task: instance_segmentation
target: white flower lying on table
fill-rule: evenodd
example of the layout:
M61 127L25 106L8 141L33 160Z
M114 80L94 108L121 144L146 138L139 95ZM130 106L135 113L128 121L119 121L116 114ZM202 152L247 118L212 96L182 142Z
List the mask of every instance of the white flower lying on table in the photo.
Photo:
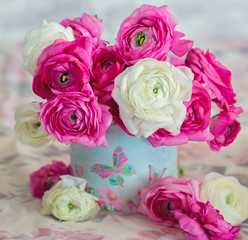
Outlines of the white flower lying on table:
M86 184L86 180L80 178L74 177L68 175L59 176L62 180L56 183L50 190L46 191L42 199L42 203L43 207L42 214L46 215L47 214L51 214L60 220L73 221L83 221L89 219L93 217L98 213L100 209L96 201L99 200L94 196L84 191Z
M200 194L200 200L204 202L208 201L212 204L214 208L218 209L223 216L226 221L235 226L241 224L248 216L248 203L247 205L248 197L248 190L245 186L241 185L235 177L231 176L224 176L220 174L215 172L210 172L212 173L207 174L203 180L203 183L201 187Z

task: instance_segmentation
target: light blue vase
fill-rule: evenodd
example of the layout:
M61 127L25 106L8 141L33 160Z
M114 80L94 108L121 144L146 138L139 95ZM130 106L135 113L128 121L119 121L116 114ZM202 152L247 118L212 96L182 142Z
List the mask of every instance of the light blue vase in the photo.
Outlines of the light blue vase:
M150 183L156 178L172 175L176 176L178 172L177 163L177 148L173 146L169 147L165 146L154 148L146 139L142 137L138 139L127 134L116 125L112 125L108 130L110 134L107 137L108 148L100 146L93 148L88 148L79 145L71 144L70 148L72 169L75 176L81 177L87 180L88 191L92 193L98 197L100 205L103 211L135 211L139 203L139 191Z

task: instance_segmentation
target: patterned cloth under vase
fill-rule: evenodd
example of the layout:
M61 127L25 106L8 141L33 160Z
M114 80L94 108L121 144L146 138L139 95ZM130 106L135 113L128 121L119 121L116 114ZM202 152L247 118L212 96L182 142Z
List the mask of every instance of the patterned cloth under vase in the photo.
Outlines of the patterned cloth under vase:
M70 146L71 160L73 172L75 176L81 177L87 180L87 190L95 195L99 198L99 203L103 211L118 211L126 212L135 211L139 202L139 191L155 178L161 176L177 175L178 171L177 164L177 148L173 146L169 147L165 146L154 148L147 140L142 137L138 139L127 134L116 125L109 127L107 138L108 148L100 146L93 148L87 148L83 146L72 144Z

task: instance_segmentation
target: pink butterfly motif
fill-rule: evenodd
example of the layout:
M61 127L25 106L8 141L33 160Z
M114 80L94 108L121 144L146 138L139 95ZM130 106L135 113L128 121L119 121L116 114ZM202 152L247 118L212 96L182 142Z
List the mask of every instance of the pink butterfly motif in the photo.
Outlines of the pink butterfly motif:
M128 159L124 153L122 152L123 148L124 147L118 146L113 152L112 156L112 160L113 166L111 166L104 164L95 164L91 167L91 171L96 173L97 174L102 178L109 178L110 183L113 185L122 185L122 184L124 180L119 174L123 174L129 176L136 173L134 169L133 165L127 163Z

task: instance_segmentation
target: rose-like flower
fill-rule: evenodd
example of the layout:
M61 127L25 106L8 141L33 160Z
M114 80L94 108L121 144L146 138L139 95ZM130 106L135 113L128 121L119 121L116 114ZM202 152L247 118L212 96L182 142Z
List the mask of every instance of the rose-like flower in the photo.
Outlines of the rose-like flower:
M181 132L180 133L175 135L171 133L164 129L161 128L157 130L157 131L147 138L150 143L151 143L153 147L166 146L175 146L182 145L188 143L188 138L186 134Z
M41 110L40 106L38 102L34 102L22 106L16 111L14 117L16 122L15 125L15 130L21 142L29 145L33 147L38 147L46 145L50 143L55 139L47 133L44 129L42 125L39 117L38 114Z
M221 112L216 116L211 119L210 127L210 131L211 133L214 137L214 139L209 142L210 147L212 151L219 151L221 147L230 145L236 138L241 129L240 123L236 120L239 116L239 114L243 111L242 108L238 107L231 106L230 108L229 106L229 111L223 111Z
M109 112L110 111L113 118L114 125L115 124L116 124L125 132L129 135L131 136L135 136L128 131L120 117L119 107L117 103L113 100L113 98L109 100L106 104L106 105L110 107L110 108Z
M66 144L72 143L86 146L87 147L94 147L100 145L107 146L106 138L105 134L112 121L112 117L108 110L107 106L99 104L96 97L95 97L89 84L84 86L81 92L68 92L60 93L58 92L56 97L49 100L41 106L40 118L45 130L59 141Z
M64 19L60 24L64 26L65 27L71 27L75 36L75 38L87 37L89 39L93 42L94 47L100 46L104 46L105 42L104 41L100 39L101 34L103 31L103 25L102 21L97 18L97 17L86 14L88 13L83 13L82 17L79 17L72 20L70 19Z
M119 75L124 69L124 62L122 58L117 54L113 46L109 46L111 47L101 48L97 48L93 53L93 64L91 72L92 74L92 86L95 93L98 97L100 103L105 103L111 99L112 99L111 94L112 91L114 86L114 80L118 74Z
M66 28L63 26L55 22L53 22L49 23L45 20L44 19L39 27L29 31L26 34L25 41L25 45L23 49L24 67L31 75L33 75L37 67L37 62L39 57L44 49L50 45L57 39L63 39L66 41L71 41L75 40L72 29L70 27Z
M205 176L203 180L203 184L201 185L200 192L200 200L204 202L208 201L212 204L215 209L218 209L223 216L226 221L233 225L238 225L248 218L248 207L247 203L248 195L248 189L244 186L240 184L238 180L234 177L230 176L224 176L218 173L212 172Z
M215 55L207 51L205 55L201 49L198 48L190 50L186 57L186 66L190 67L195 76L194 79L199 82L206 85L211 91L211 96L213 101L218 102L221 108L228 109L230 105L236 104L235 96L236 96L233 90L231 83L231 72L224 66L219 62L215 60Z
M179 40L185 35L182 33L174 30L178 23L177 19L170 14L168 6L159 7L147 5L142 5L141 7L136 9L130 16L123 21L118 32L116 42L116 46L118 50L125 59L128 64L131 65L143 58L152 58L163 61L166 60L169 51L171 51L178 56L182 56L188 52L192 46L193 42L188 40Z
M32 195L41 199L45 191L49 190L53 185L60 181L60 176L63 175L71 175L71 167L66 165L64 162L53 160L51 164L48 164L42 167L38 170L30 174L30 186Z
M189 102L184 103L187 108L187 112L186 117L181 127L181 131L186 134L190 142L191 141L207 141L212 140L213 136L209 132L208 128L210 123L211 111L211 98L209 93L202 85L195 81L193 81L192 94L192 96Z
M119 75L115 78L115 86L112 92L112 96L119 106L120 117L128 131L137 137L142 135L146 138L156 131L161 127L174 134L178 134L186 115L186 108L182 101L189 101L191 96L193 75L189 68L183 66L181 67L175 67L169 63L160 61L153 59L142 59L133 66L126 69Z
M91 54L92 50L92 44L90 40L83 37L72 42L62 40L58 40L44 50L39 58L37 68L34 75L33 82L33 89L34 93L43 98L48 99L55 96L54 90L64 92L81 91L84 85L90 81L90 74L89 69L91 68L92 62Z
M90 194L84 191L85 187L85 180L69 176L61 176L62 180L53 186L50 190L46 191L42 199L42 203L43 207L42 214L51 214L60 220L73 221L83 221L93 217L98 213L99 209L97 202L97 198Z
M139 206L138 211L146 215L153 220L164 223L169 224L177 224L174 214L177 212L187 213L189 210L188 202L193 199L199 200L199 187L202 182L193 179L189 180L177 178L172 176L171 176L155 180L155 182L141 190L141 201Z
M238 235L241 228L239 226L233 227L230 223L226 222L221 214L208 202L206 204L195 200L189 202L190 213L186 214L179 212L175 212L175 217L179 223L179 225L184 231L188 233L188 236L184 239L189 240L234 240Z
M187 109L186 117L180 129L180 133L178 135L174 135L170 133L164 129L159 129L148 138L149 142L155 147L162 146L162 145L173 146L178 145L185 144L189 141L209 141L213 139L213 135L209 132L208 128L210 123L211 107L211 99L209 94L207 90L197 81L193 81L192 94L191 98L189 102L184 102Z

